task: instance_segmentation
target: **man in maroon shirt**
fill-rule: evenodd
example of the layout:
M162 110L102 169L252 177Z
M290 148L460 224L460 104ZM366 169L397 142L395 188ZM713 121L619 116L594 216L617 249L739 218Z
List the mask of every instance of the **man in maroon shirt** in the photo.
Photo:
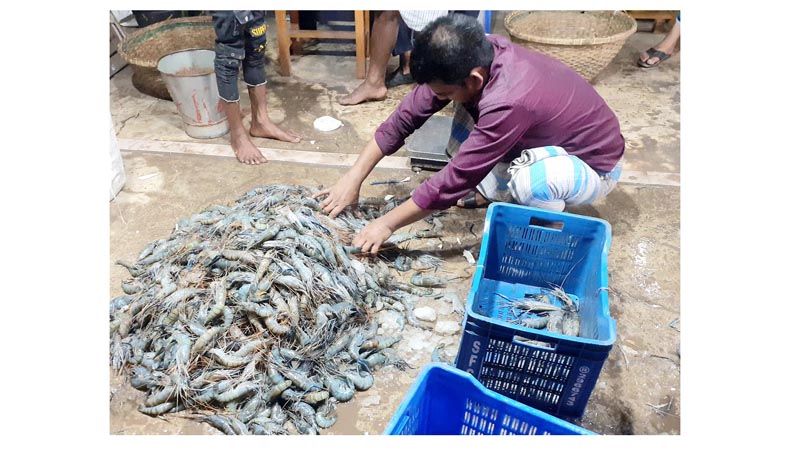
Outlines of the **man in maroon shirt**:
M403 99L399 106L377 130L352 167L333 187L319 192L316 196L327 195L320 205L333 218L346 207L357 202L362 182L382 158L395 152L403 145L406 137L422 126L429 117L453 100L456 113L448 149L451 159L443 169L417 187L412 198L368 225L354 238L353 245L374 253L395 230L421 219L437 210L472 204L483 205L491 201L505 201L560 211L567 205L586 204L603 197L612 190L619 177L625 143L616 116L590 84L566 65L552 58L523 48L500 36L486 36L481 26L473 19L459 14L436 19L417 36L412 54L411 72L419 85Z

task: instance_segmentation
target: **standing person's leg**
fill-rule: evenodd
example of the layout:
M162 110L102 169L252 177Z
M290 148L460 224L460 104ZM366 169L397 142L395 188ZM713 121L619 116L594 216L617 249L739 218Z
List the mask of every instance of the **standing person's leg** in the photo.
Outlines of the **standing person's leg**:
M392 52L392 56L399 56L399 66L394 72L387 75L385 85L389 89L405 84L410 84L415 82L410 74L410 61L411 51L413 47L413 31L401 20L399 25L398 34L395 46Z
M680 14L679 14L674 25L661 42L646 51L641 53L637 62L640 67L649 68L657 66L658 64L672 56L676 50L680 37Z
M350 94L338 100L341 105L355 105L367 101L374 101L386 99L387 89L385 85L386 66L396 42L400 20L400 14L396 11L382 11L375 18L371 35L371 42L370 61L365 80Z
M265 60L266 36L266 28L263 11L253 11L253 18L245 28L245 51L246 55L243 64L244 81L247 85L250 96L252 113L250 132L251 136L276 139L282 141L295 143L300 141L300 137L291 131L283 130L271 121L268 114L266 95Z
M232 11L215 11L212 16L214 26L216 34L215 47L215 71L219 96L230 126L231 146L238 160L246 164L259 164L267 161L252 142L243 125L241 112L239 104L238 77L239 68L245 56L243 28L236 18Z

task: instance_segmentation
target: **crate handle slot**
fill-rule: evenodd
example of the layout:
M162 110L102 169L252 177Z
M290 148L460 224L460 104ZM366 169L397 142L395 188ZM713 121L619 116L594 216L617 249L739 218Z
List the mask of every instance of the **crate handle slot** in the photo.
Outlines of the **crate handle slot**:
M556 343L552 343L544 342L523 337L519 336L514 336L511 342L515 345L519 345L524 346L538 350L543 351L556 351L557 345Z
M558 221L554 221L543 219L536 217L531 217L529 224L531 226L535 226L552 229L559 231L563 231L562 230L564 226L564 222Z

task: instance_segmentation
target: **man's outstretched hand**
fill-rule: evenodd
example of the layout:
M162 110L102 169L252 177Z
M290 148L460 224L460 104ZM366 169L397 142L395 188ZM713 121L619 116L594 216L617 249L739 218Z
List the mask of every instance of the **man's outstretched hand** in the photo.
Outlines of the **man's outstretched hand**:
M351 179L347 176L343 176L333 187L322 190L313 195L313 199L326 195L326 197L320 204L324 213L328 214L330 218L334 218L348 206L358 204L359 192L361 184Z
M382 219L376 219L364 227L355 237L352 242L352 245L360 248L362 253L371 253L376 254L383 243L393 234L393 230L386 225Z

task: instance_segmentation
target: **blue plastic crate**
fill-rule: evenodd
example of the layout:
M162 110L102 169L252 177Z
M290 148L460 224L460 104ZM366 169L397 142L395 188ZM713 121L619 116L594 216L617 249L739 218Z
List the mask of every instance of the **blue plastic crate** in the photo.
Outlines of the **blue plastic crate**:
M434 363L426 366L411 387L395 414L386 427L384 435L543 435L547 434L566 435L596 434L590 431L515 401L483 387L480 382L469 374L445 364Z
M612 230L606 221L577 215L497 202L489 207L486 218L483 241L473 284L468 298L462 339L456 361L457 367L474 375L484 386L518 401L558 416L581 417L605 361L616 339L615 321L609 313L607 260ZM523 299L524 294L544 291L558 285L577 302L581 321L580 335L575 337L524 327L507 321L513 318L511 300Z

